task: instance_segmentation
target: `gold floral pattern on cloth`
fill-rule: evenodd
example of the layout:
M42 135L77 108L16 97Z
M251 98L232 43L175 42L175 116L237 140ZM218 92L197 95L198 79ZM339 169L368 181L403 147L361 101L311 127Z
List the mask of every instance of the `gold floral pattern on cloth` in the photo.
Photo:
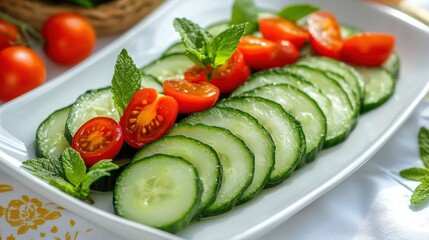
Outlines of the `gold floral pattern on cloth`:
M21 194L20 198L16 198L16 193L14 193L14 187L7 184L0 184L0 240L36 239L77 240L81 233L87 233L92 232L91 228L80 229L76 230L76 220L72 219L60 219L64 217L63 211L65 211L64 207L59 206L54 203L50 202L45 203L37 197L31 197L25 194ZM14 198L7 200L5 196L10 196ZM81 235L82 239L87 239L81 234Z

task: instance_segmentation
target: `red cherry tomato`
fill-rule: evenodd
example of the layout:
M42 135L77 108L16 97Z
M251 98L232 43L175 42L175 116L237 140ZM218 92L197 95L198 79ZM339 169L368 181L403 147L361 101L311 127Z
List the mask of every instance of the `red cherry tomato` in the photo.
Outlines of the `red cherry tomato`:
M259 19L258 23L260 32L262 33L263 37L269 40L276 41L287 40L294 44L298 48L302 47L308 40L309 34L306 30L293 22L287 20L280 17L272 16L271 17L267 17Z
M310 44L317 54L328 57L339 59L343 43L340 30L340 26L335 16L328 12L324 11L318 11L310 14L307 18L308 30L310 34Z
M201 66L199 65L195 65L185 71L184 75L184 79L185 79L190 82L195 82L208 81L208 78L206 70Z
M42 30L42 35L46 42L44 49L45 52L50 59L57 63L65 65L72 65L80 62L89 56L93 51L96 41L96 34L94 29L90 22L83 16L73 13L59 13L49 18L44 24Z
M79 152L87 167L89 167L101 160L106 159L113 159L117 155L121 148L123 143L123 136L121 127L114 119L106 117L95 117L83 124L77 131L72 140L72 148Z
M238 48L243 55L245 61L252 69L257 70L262 70L277 67L282 67L288 64L293 63L298 59L300 54L298 49L293 44L288 41L284 40L279 42L275 42L262 38L254 36L245 36L241 38Z
M18 27L11 23L2 19L0 19L0 50L5 49L3 48L9 47L14 45L14 43L18 43L19 41L23 41L22 35L20 33L20 29L19 31Z
M131 146L138 149L142 147L147 143L151 142L161 137L166 134L175 122L178 112L178 103L173 97L161 95L155 89L149 88L143 88L135 93L124 112L120 120L120 124L124 133L124 140Z
M250 74L250 68L245 62L243 58L243 54L238 50L236 50L228 61L223 65L213 70L212 74L212 78L209 80L211 84L217 86L222 94L230 93L249 78Z
M215 86L206 81L192 82L185 80L175 81L177 80L168 80L163 82L163 87L165 95L172 96L178 102L179 108L179 112L182 113L188 114L202 111L209 108L215 104L219 97L220 93L219 89Z
M347 62L354 64L360 65L371 66L376 67L381 65L385 62L392 52L395 44L395 39L392 35L380 33L360 33L352 36L344 41L344 45L342 49L342 59Z
M32 49L22 46L14 46L3 49L0 53L0 101L8 101L13 99L39 86L46 81L46 67L42 59Z

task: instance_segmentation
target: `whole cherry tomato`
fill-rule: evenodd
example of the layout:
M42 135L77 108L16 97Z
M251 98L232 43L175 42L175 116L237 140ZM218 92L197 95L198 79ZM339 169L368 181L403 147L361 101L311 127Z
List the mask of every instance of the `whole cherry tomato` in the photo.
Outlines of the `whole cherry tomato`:
M159 94L155 89L149 88L143 88L135 93L125 110L120 120L120 124L123 130L124 136L124 140L131 146L138 149L143 147L147 143L149 143L165 135L175 122L178 112L178 102L172 97Z
M219 67L213 70L212 77L209 81L213 85L217 86L222 94L226 94L230 93L243 83L249 78L250 74L250 67L246 63L243 58L243 54L237 49L226 63Z
M77 131L72 140L72 148L79 152L87 167L89 167L101 160L106 159L113 159L117 155L121 148L123 143L123 136L121 127L114 119L106 117L95 117L84 123Z
M44 24L42 30L42 35L46 42L44 47L44 51L50 59L57 63L65 65L71 65L79 63L90 55L95 47L96 39L96 34L94 29L90 22L84 17L75 13L59 13L49 18Z
M300 54L298 49L291 43L289 41L283 40L279 42L275 42L262 38L255 36L245 36L241 38L238 48L243 55L245 61L252 69L257 70L262 70L277 67L282 67L288 64L294 63L298 59Z
M270 16L272 17L267 17L259 19L259 28L264 38L269 40L276 41L286 40L291 42L298 48L302 47L309 39L309 33L303 28L293 22L287 20L280 17L274 16Z
M168 80L163 82L163 88L165 94L174 98L178 103L180 113L188 114L202 111L211 107L215 104L219 97L220 93L219 89L215 86L206 81L192 82L185 80Z
M0 101L9 101L37 87L46 81L46 67L42 59L38 55L38 54L31 49L23 46L15 46L11 47L8 47L0 51Z
M381 33L361 33L352 36L349 38L344 40L344 44L342 50L342 60L350 63L359 65L372 66L374 67L382 65L385 62L392 52L395 44L395 39L392 35Z
M307 18L308 30L310 34L310 44L317 54L328 57L339 59L341 54L343 43L340 30L340 26L335 16L328 12L324 11L318 11L310 14Z
M20 33L20 29L19 31L18 27L11 23L2 19L0 19L0 50L5 49L3 48L9 47L14 45L14 43L18 43L19 41L23 41L22 35Z

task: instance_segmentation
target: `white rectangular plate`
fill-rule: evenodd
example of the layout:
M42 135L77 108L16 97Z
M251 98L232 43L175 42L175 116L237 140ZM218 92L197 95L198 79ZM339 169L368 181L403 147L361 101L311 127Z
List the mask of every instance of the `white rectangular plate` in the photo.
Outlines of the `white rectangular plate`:
M102 87L110 84L117 55L122 48L126 48L139 67L157 58L168 46L180 39L172 26L174 17L186 17L204 26L229 18L233 0L224 1L202 0L178 0L167 2L125 34L107 47L77 66L32 92L14 101L0 107L0 167L9 172L25 185L70 210L126 238L139 239L173 239L177 238L198 239L206 239L255 238L278 225L343 180L361 166L380 148L405 120L425 94L428 88L429 72L427 65L429 30L422 24L395 10L361 1L345 0L315 0L311 3L333 12L341 22L369 31L387 32L396 35L396 50L400 55L402 64L400 78L397 84L395 95L383 106L362 116L355 130L345 142L335 147L323 151L316 161L305 167L281 185L264 191L252 201L221 216L194 223L176 235L170 234L123 219L113 214L111 194L93 194L95 205L88 205L61 192L23 170L20 166L22 161L35 156L34 145L36 127L53 111L70 104L81 94L87 90ZM259 7L277 11L284 6L300 1L271 0L260 0L255 2Z

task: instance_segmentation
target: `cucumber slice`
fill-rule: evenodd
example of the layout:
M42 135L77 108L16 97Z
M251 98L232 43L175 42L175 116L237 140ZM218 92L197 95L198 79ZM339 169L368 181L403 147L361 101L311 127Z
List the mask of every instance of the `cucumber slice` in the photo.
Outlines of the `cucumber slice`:
M163 92L163 87L161 83L153 76L143 73L142 72L143 77L141 81L141 88L153 88L159 92Z
M283 69L284 71L296 74L302 77L313 84L316 87L332 102L332 106L329 119L327 114L328 129L326 139L324 144L324 148L333 146L345 140L349 135L356 125L358 117L358 112L354 110L346 93L337 82L330 78L322 71L303 65L290 65Z
M388 71L392 76L394 80L397 80L399 76L400 70L400 58L397 52L393 52L386 61L381 67Z
M215 107L205 111L194 114L184 119L183 122L194 124L202 124L220 127L227 129L240 138L241 138L254 155L255 163L255 171L251 185L247 188L240 200L240 204L246 202L253 198L257 193L263 189L269 177L274 165L275 150L275 146L270 134L266 130L257 120L250 115L242 111L231 108Z
M119 114L114 106L114 103L112 99L112 95L110 87L103 88L94 90L90 90L78 97L76 101L72 105L66 121L66 125L65 134L66 138L70 143L74 135L79 128L86 122L91 119L95 117L102 116L109 117L119 121Z
M133 162L124 169L119 176L114 191L113 198L115 213L125 218L153 227L174 233L187 226L194 217L198 209L202 191L202 187L195 167L190 163L179 157L158 154Z
M340 30L342 38L345 39L350 37L356 34L362 32L358 28L351 26L343 24L340 25Z
M271 136L275 145L275 162L274 167L270 174L266 187L271 187L282 182L291 175L303 159L305 152L305 138L300 124L293 116L288 113L278 104L272 101L258 97L232 97L219 102L216 106L235 108L246 112L254 117L261 123Z
M306 94L300 90L288 84L279 84L275 85L267 85L257 88L252 91L244 93L245 96L257 96L277 102L288 112L292 114L301 124L305 135L306 143L306 150L305 163L313 161L321 150L326 136L326 118L317 103Z
M178 42L174 43L169 47L164 52L162 56L164 57L168 55L180 53L185 53L186 51L186 49L182 42Z
M216 152L221 162L222 168L222 183L215 201L204 210L202 214L203 217L218 215L226 212L232 209L238 202L240 198L251 182L253 178L254 166L254 157L252 153L242 140L237 137L227 130L222 128L200 124L193 125L184 123L181 123L174 126L167 135L181 135L198 140L212 147Z
M345 85L348 85L355 96L357 97L359 106L362 101L365 94L365 86L364 88L365 83L363 77L352 67L344 63L330 58L317 56L310 57L306 57L299 60L297 64L305 65L319 69L325 71L334 73L341 78L343 78L343 81L339 83L343 88L347 93L348 91ZM353 99L350 99L353 105L354 103Z
M392 76L389 72L382 68L377 68L363 67L357 66L356 69L365 79L365 88L366 94L364 99L364 103L363 107L362 112L367 112L378 107L384 103L393 95L395 87L395 81Z
M66 148L70 146L69 142L67 140L64 135L65 128L64 128L71 106L68 106L61 109L57 110L51 114L41 123L37 129L36 134L36 153L37 157L46 158L54 158L58 159Z
M181 136L167 136L145 146L137 152L133 159L135 161L156 154L163 154L177 156L181 157L194 165L197 170L198 174L203 186L203 193L201 198L201 202L198 213L201 213L208 205L212 204L215 199L222 180L222 171L220 161L215 151L209 146L197 140Z
M189 59L185 53L176 53L161 57L160 59L156 60L141 68L141 70L143 73L151 75L157 78L161 83L166 80L173 79L179 80L184 78L183 77L184 72L195 64Z

